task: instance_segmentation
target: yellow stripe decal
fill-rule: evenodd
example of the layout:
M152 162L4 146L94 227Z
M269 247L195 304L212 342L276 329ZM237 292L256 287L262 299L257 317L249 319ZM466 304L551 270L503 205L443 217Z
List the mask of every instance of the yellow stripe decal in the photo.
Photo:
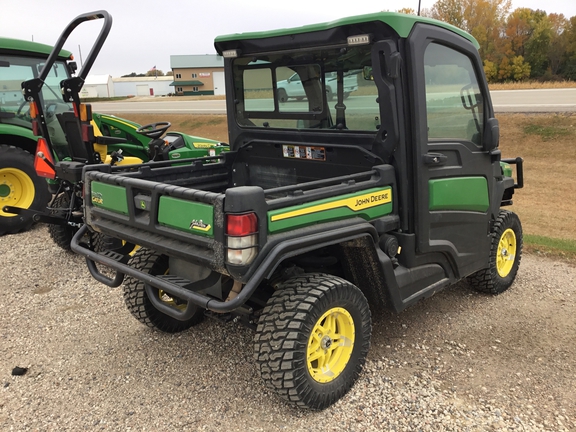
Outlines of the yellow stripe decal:
M313 213L329 210L341 207L347 207L353 211L359 211L384 204L390 203L392 200L390 188L385 189L352 197L321 204L271 216L271 221L277 221L299 216L307 215Z
M192 226L190 227L194 230L204 231L202 232L207 232L211 229L211 225L208 225L203 228L199 226Z
M134 129L134 130L138 129L137 127L132 124L126 122L117 117L113 117L102 115L101 118L108 118L106 119L112 120L130 127Z

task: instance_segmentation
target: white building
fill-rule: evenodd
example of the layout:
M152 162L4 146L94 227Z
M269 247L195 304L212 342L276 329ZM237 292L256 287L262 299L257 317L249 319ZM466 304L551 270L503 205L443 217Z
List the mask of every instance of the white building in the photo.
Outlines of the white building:
M83 87L80 93L81 98L109 98L115 96L115 90L112 78L110 75L90 75L87 76Z
M157 77L149 76L144 77L129 77L113 78L114 92L116 96L163 96L174 92L174 88L170 86L173 80L173 76L161 76Z

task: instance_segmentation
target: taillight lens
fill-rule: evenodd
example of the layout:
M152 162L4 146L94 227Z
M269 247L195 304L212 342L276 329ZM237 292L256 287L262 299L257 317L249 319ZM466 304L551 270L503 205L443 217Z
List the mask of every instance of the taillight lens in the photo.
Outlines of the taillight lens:
M39 121L37 120L39 119L34 119L31 121L32 127L32 132L34 136L41 136L42 134Z
M36 104L37 103L33 101L31 102L30 103L29 114L32 119L36 119L38 115L38 109Z
M227 245L227 262L231 264L240 265L246 265L251 263L257 254L258 228L258 220L255 213L249 213L245 214L237 215L228 214L226 223Z
M255 213L250 213L246 214L238 215L227 214L227 228L226 233L230 236L243 236L257 232L257 218Z

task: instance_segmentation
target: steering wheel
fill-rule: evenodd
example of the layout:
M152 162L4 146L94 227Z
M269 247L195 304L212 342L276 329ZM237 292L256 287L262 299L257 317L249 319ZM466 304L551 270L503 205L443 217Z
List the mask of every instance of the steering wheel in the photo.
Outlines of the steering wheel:
M24 100L20 105L16 113L17 116L22 116L23 114L21 112L25 105L28 104L28 100ZM29 107L28 105L28 109L29 111Z
M136 132L145 136L152 139L156 139L161 137L172 124L169 122L157 122L142 126L136 130Z

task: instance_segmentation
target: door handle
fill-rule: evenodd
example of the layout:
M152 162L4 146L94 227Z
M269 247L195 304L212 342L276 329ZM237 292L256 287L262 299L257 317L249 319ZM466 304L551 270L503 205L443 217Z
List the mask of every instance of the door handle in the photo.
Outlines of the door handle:
M442 165L446 163L448 158L446 155L439 153L428 153L423 155L423 160L425 165Z

